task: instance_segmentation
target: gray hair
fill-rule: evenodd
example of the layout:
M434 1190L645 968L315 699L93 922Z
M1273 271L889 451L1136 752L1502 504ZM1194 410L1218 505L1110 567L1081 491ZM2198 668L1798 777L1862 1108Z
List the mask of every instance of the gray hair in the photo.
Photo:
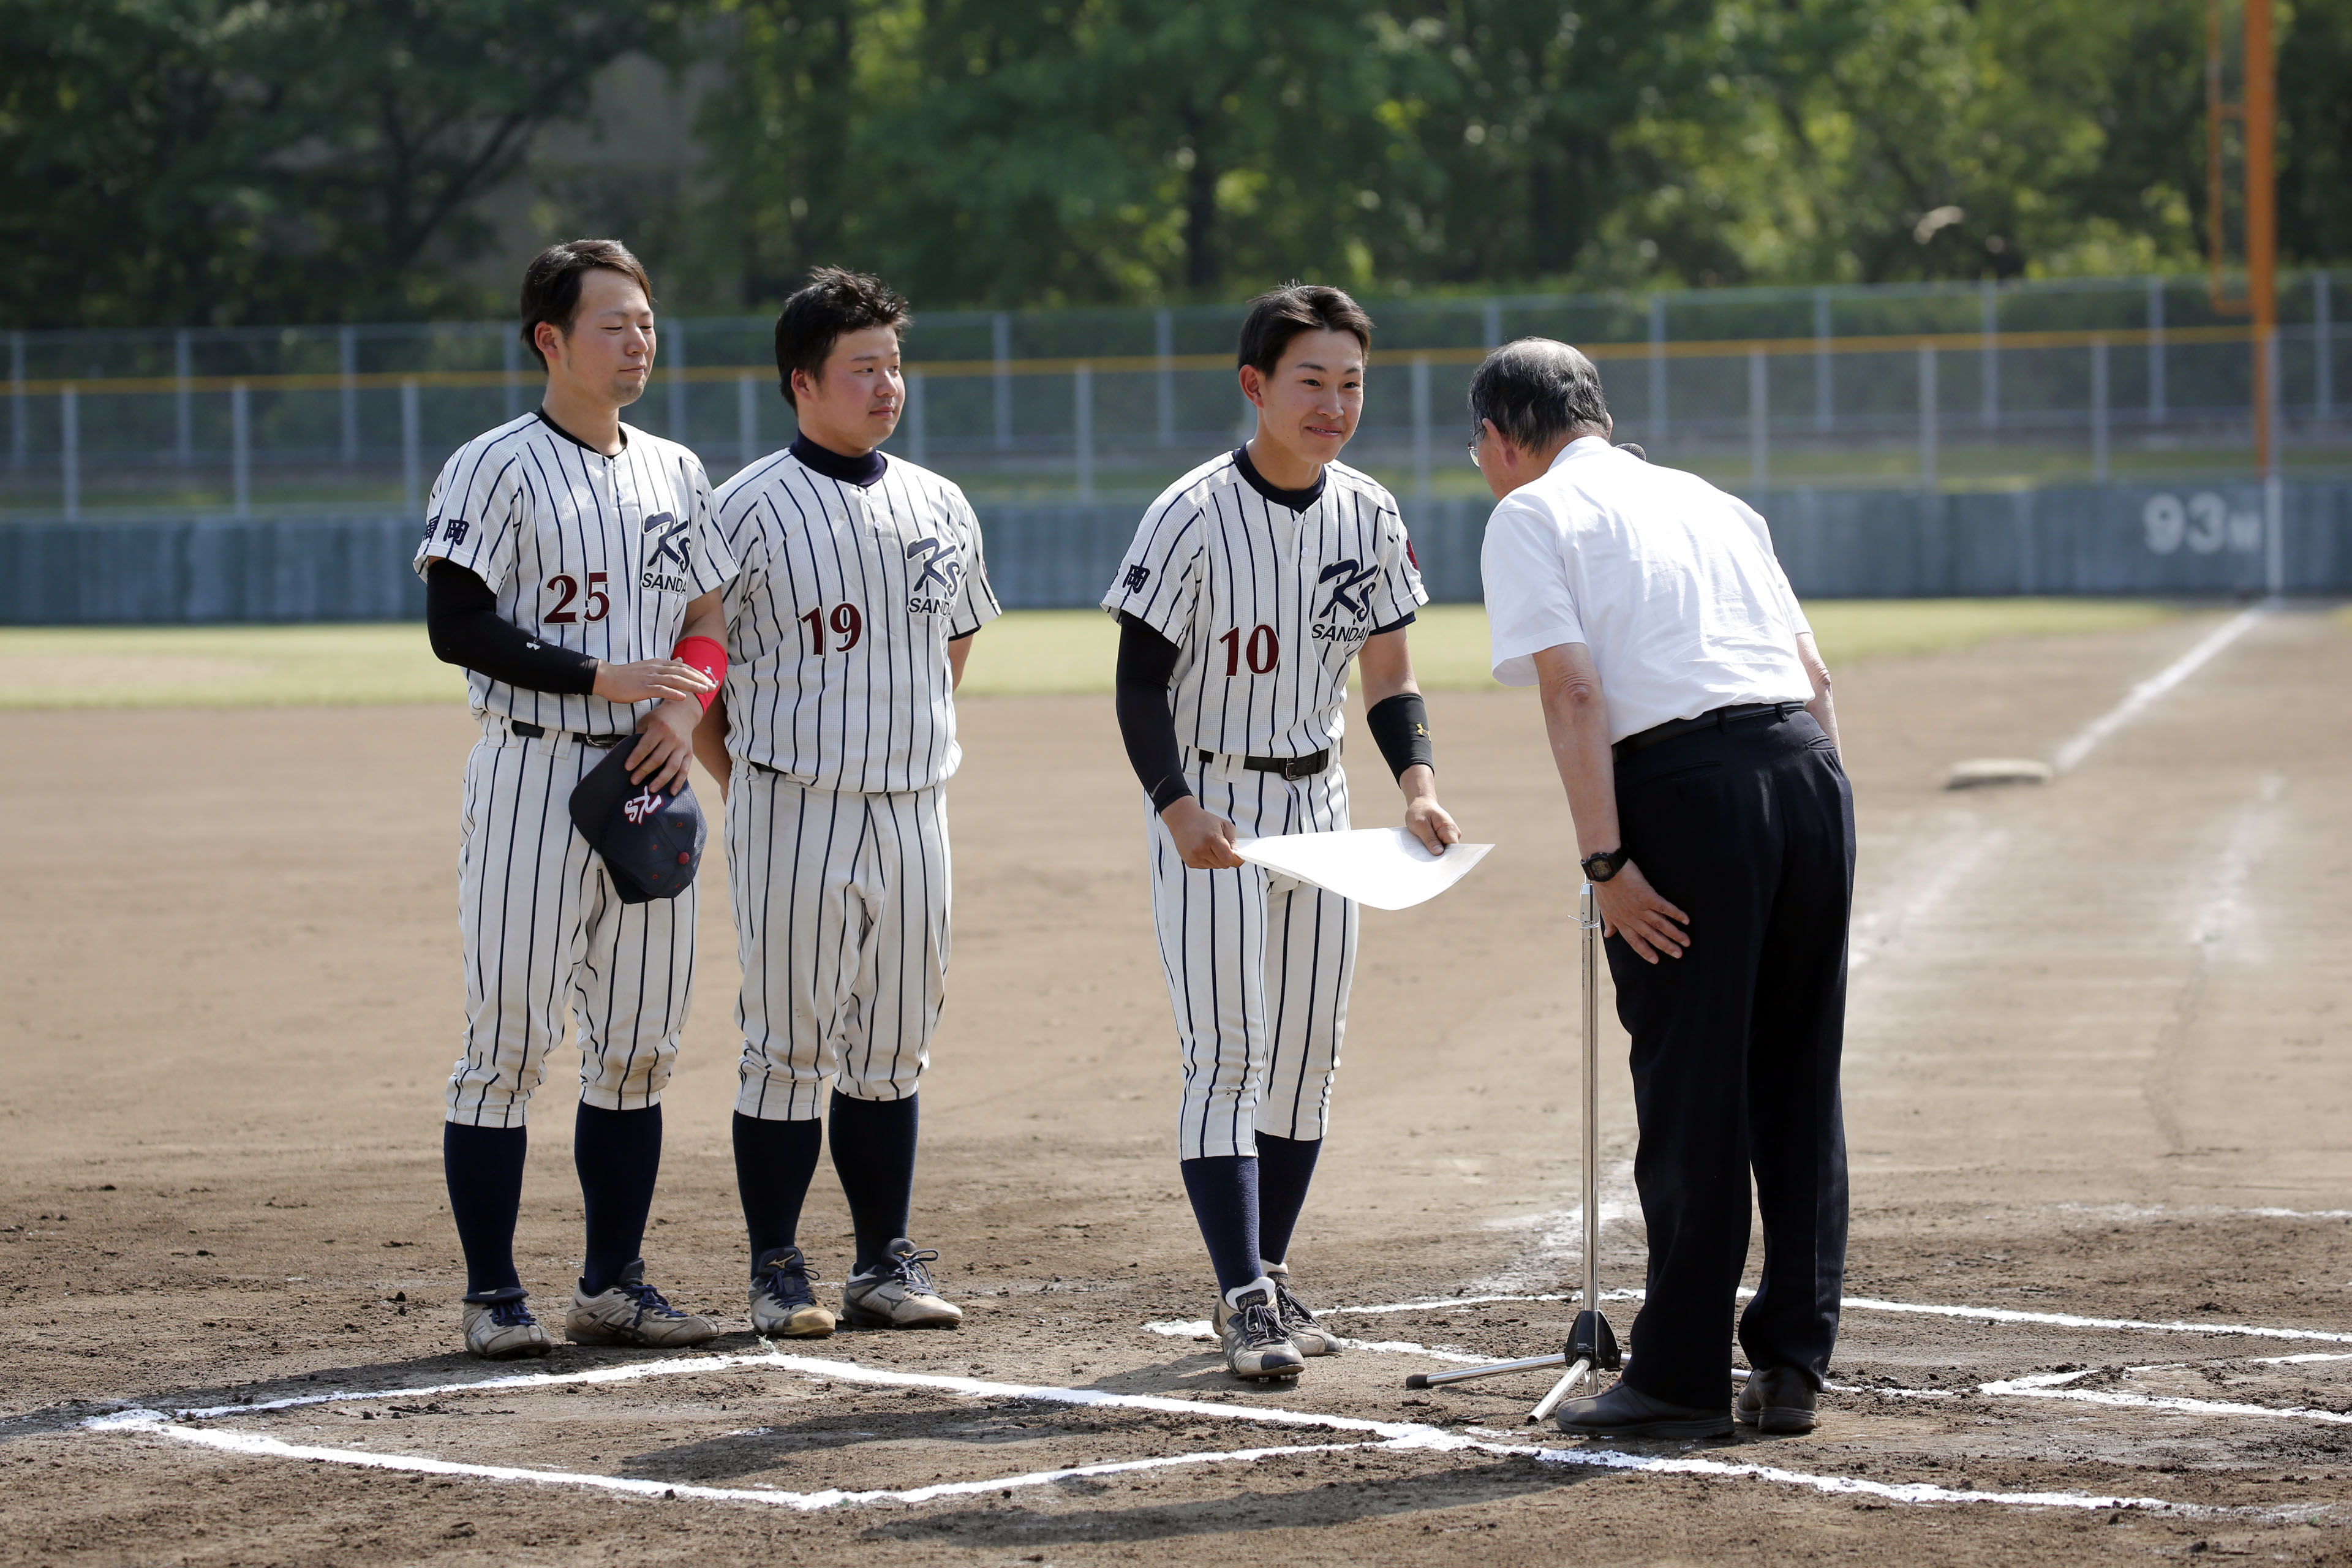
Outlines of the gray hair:
M1474 426L1491 420L1498 431L1520 448L1537 449L1581 426L1599 433L1609 429L1610 418L1596 366L1576 348L1553 340L1528 336L1492 350L1473 375L1467 394Z

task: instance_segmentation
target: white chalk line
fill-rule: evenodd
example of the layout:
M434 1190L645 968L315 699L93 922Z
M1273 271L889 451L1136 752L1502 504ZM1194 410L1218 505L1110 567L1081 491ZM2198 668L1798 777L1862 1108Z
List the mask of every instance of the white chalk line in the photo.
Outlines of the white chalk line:
M2228 938L2243 915L2243 894L2257 856L2258 841L2270 812L2283 794L2285 782L2284 774L2273 771L2259 778L2254 799L2240 813L2215 866L2211 882L2191 920L2188 941L2199 949L2212 949Z
M2274 1407L2243 1403L2203 1400L2189 1397L2146 1395L2100 1390L2074 1389L2063 1385L2093 1373L2088 1370L1998 1381L1979 1385L1979 1392L1990 1395L2071 1401L2102 1405L2194 1414L2301 1420L2336 1425L2352 1425L2352 1415L2300 1407Z
M2229 1402L2062 1390L2055 1385L2093 1374L2095 1368L2083 1371L1991 1382L1974 1385L1973 1394L1986 1397L2066 1398L2104 1405L2217 1415L2242 1415L2352 1425L2352 1415L2297 1407L2272 1407ZM1462 1364L1487 1364L1497 1358L1465 1353L1450 1347L1430 1347L1408 1341L1371 1342L1349 1340L1342 1342L1350 1351L1415 1356ZM1948 1400L1966 1396L1958 1391L1843 1384L1832 1382L1823 1385L1832 1392L1899 1400ZM1209 1321L1147 1322L1145 1330L1169 1337L1204 1341L1216 1338ZM2276 1358L2239 1358L2264 1364L2352 1360L2352 1355L2312 1354ZM2133 1367L2124 1371L2137 1372L2154 1369Z
M1986 854L2006 843L2006 830L1979 828L1973 814L1966 815L1928 857L1929 873L1910 894L1889 910L1874 910L1856 921L1849 943L1849 969L1858 968L1899 951L1907 933L1932 915Z
M723 1489L619 1477L484 1465L310 1445L184 1425L200 1413L133 1409L91 1417L81 1425L92 1433L158 1436L220 1451L373 1468L705 1500L751 1502L806 1511L869 1502L911 1501L1054 1484L1058 1480L1183 1465L1244 1462L1286 1454L1377 1448L1395 1451L1467 1452L1612 1470L1762 1480L1827 1495L1864 1496L1906 1504L1983 1502L2008 1506L2095 1510L2129 1509L2192 1516L2234 1511L2151 1498L2064 1491L2004 1492L1946 1488L1930 1483L1890 1483L1692 1457L1663 1458L1594 1448L1562 1448L1482 1441L1423 1424L1091 1390L1024 1384L868 1367L854 1363L772 1352L767 1355L685 1357L656 1364L673 1375L758 1364L832 1380L1103 1408L1136 1409L1235 1422L1363 1433L1367 1441L1171 1456L888 1492L791 1492L763 1489ZM332 1393L256 1405L209 1407L214 1418L350 1399L373 1399L611 1382L635 1367L498 1378L427 1389Z
M2325 1220L2352 1219L2352 1209L2297 1210L2278 1206L2238 1207L2216 1205L2088 1205L2077 1203L2060 1203L2043 1206L2057 1212L2080 1214L2095 1219L2147 1219L2168 1217L2249 1217Z
M2054 771L2063 774L2077 766L2104 741L2191 675L2278 607L2280 601L2270 598L2238 614L2155 675L2133 687L2122 700L2058 748L2053 758Z
M2352 1344L2352 1332L2269 1327L2242 1324L2131 1320L1991 1307L1899 1302L1876 1299L1844 1297L1843 1309L1903 1314L1927 1315L2003 1324L2026 1324L2120 1331L2175 1332L2217 1337L2240 1337ZM1494 1294L1377 1305L1319 1309L1318 1316L1426 1311L1453 1306L1506 1302L1556 1302L1578 1300L1578 1293ZM1638 1300L1644 1298L1642 1290L1602 1291L1602 1300ZM1738 1291L1741 1300L1754 1295L1751 1289Z
M1864 1298L1845 1298L1842 1304L1846 1309L1904 1314L1929 1315L2006 1324L2028 1324L2120 1331L2188 1333L2213 1337L2238 1337L2352 1344L2352 1333L2239 1324L2148 1321L2093 1317L2054 1312L2037 1312L2011 1309L1905 1303Z
M918 1504L951 1497L982 1495L1055 1484L1063 1481L1201 1464L1247 1462L1276 1457L1390 1447L1383 1442L1302 1445L1159 1457L1140 1460L1108 1462L976 1481L938 1483L900 1490L793 1492L771 1489L716 1488L686 1483L440 1460L420 1456L373 1453L322 1446L289 1444L266 1436L190 1427L165 1420L118 1420L100 1429L169 1437L212 1449L251 1457L295 1459L404 1472L602 1489L639 1496L758 1503L805 1511L885 1502Z

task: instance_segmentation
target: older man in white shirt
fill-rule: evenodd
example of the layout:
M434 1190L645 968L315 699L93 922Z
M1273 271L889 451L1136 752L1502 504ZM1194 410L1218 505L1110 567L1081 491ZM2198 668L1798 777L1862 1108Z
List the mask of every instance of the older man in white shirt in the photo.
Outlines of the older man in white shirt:
M1836 1334L1847 1232L1847 1184L1839 1082L1854 838L1851 794L1840 764L1828 674L1758 512L1692 475L1647 464L1634 449L1615 447L1597 371L1573 347L1533 338L1496 350L1472 381L1473 456L1499 501L1486 531L1482 563L1496 678L1538 688L1554 762L1565 788L1586 876L1594 883L1621 1019L1629 1031L1640 1136L1634 1173L1649 1235L1648 1293L1633 1325L1628 1371L1609 1393L1564 1406L1559 1425L1574 1435L1686 1437L1728 1435L1736 1418L1769 1432L1810 1431ZM1766 1243L1760 1287L1737 1325L1752 1372L1735 1409L1727 1409L1733 1314L1749 1239L1751 1172Z

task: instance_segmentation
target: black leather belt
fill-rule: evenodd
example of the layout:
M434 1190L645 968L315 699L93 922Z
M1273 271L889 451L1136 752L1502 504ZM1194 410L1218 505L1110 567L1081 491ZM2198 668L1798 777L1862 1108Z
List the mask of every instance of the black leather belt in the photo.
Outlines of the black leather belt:
M1327 748L1303 757L1281 758L1245 756L1237 759L1247 771L1276 773L1287 781L1296 781L1318 775L1329 766L1332 752ZM1215 763L1223 754L1199 748L1199 755L1203 762Z
M583 744L595 749L608 749L632 737L625 735L598 735L558 731L557 734L567 734ZM530 722L509 719L506 724L512 733L529 739L540 739L551 732L544 727Z
M1714 710L1694 718L1673 720L1619 740L1612 747L1613 755L1621 760L1659 743L1703 730L1722 730L1731 721L1769 715L1781 721L1805 709L1806 703L1792 701L1787 702L1736 704Z

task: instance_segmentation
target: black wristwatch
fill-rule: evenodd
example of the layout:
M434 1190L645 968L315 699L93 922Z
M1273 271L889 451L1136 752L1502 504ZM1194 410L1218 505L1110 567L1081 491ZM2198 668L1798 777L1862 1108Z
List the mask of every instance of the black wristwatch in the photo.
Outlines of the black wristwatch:
M1582 859L1580 865L1588 879L1595 883L1605 882L1612 879L1630 859L1630 853L1622 847L1614 850L1597 853Z

